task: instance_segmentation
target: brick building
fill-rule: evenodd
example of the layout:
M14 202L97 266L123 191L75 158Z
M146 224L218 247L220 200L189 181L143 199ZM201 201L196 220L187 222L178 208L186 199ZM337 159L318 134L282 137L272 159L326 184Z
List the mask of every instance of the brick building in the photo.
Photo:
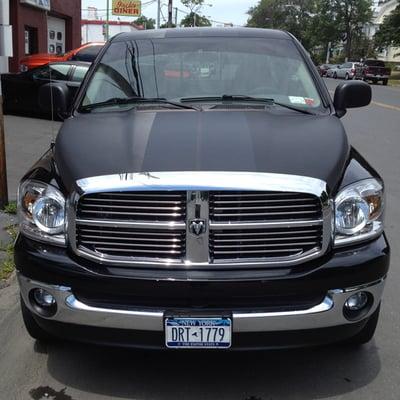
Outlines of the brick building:
M81 45L81 0L12 0L10 3L10 23L13 28L13 56L10 60L10 71L17 72L19 67L20 60L27 55L39 53L63 53Z

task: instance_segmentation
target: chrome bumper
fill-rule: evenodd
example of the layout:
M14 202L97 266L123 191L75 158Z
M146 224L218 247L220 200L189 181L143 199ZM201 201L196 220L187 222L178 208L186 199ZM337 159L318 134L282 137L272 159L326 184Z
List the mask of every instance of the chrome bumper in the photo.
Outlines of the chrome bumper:
M374 301L370 311L363 318L370 316L378 307L384 290L385 278L375 282L352 288L330 290L321 303L309 309L294 311L268 312L245 312L232 310L233 332L263 332L301 330L331 327L343 325L352 323L343 316L343 307L348 297L362 290L372 294ZM18 273L18 279L23 300L27 307L34 313L43 318L33 308L29 299L29 292L36 287L44 289L53 295L57 302L57 312L53 317L45 319L74 324L99 327L149 331L164 331L164 310L158 309L149 311L100 308L92 307L81 302L74 296L71 288L46 284L31 280Z

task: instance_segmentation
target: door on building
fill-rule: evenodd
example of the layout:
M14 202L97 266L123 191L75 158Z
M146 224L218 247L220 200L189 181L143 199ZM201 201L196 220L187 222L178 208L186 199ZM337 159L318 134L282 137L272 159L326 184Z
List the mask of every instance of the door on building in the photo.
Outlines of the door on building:
M66 27L65 20L56 17L48 16L47 20L48 32L48 52L52 54L61 54L65 53L65 37Z
M38 53L38 32L37 28L34 28L29 26L25 26L25 32L24 30L25 38L25 55L29 55Z

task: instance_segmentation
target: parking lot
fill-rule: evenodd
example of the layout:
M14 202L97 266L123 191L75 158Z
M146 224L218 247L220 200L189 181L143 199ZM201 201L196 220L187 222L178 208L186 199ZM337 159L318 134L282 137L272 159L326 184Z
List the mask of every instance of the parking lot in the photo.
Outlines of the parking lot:
M352 143L382 175L387 186L386 230L392 245L392 257L391 270L386 289L380 323L375 339L363 348L355 349L338 346L310 349L241 353L210 352L206 353L149 352L92 347L77 344L53 343L45 347L34 342L25 332L19 310L18 288L14 279L9 286L0 291L0 400L19 399L91 400L96 399L216 399L220 400L325 399L400 399L400 323L398 289L400 282L398 238L400 234L400 214L397 208L400 196L400 89L373 85L373 102L369 107L350 111L343 121ZM6 136L10 197L15 198L17 182L26 170L46 149L60 126L47 121L6 116ZM338 82L331 79L325 81L332 93Z

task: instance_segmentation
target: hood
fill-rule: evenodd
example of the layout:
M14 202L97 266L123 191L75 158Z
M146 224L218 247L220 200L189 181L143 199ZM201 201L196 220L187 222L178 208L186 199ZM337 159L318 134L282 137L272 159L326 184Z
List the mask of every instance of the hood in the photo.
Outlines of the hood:
M128 111L82 114L66 121L60 131L55 146L55 160L63 183L70 191L78 179L111 174L146 172L185 171L231 171L291 174L317 178L327 182L329 189L336 187L342 177L350 148L342 125L339 119L333 116L317 116L288 112L279 113L262 111L184 111L146 111L132 110Z

